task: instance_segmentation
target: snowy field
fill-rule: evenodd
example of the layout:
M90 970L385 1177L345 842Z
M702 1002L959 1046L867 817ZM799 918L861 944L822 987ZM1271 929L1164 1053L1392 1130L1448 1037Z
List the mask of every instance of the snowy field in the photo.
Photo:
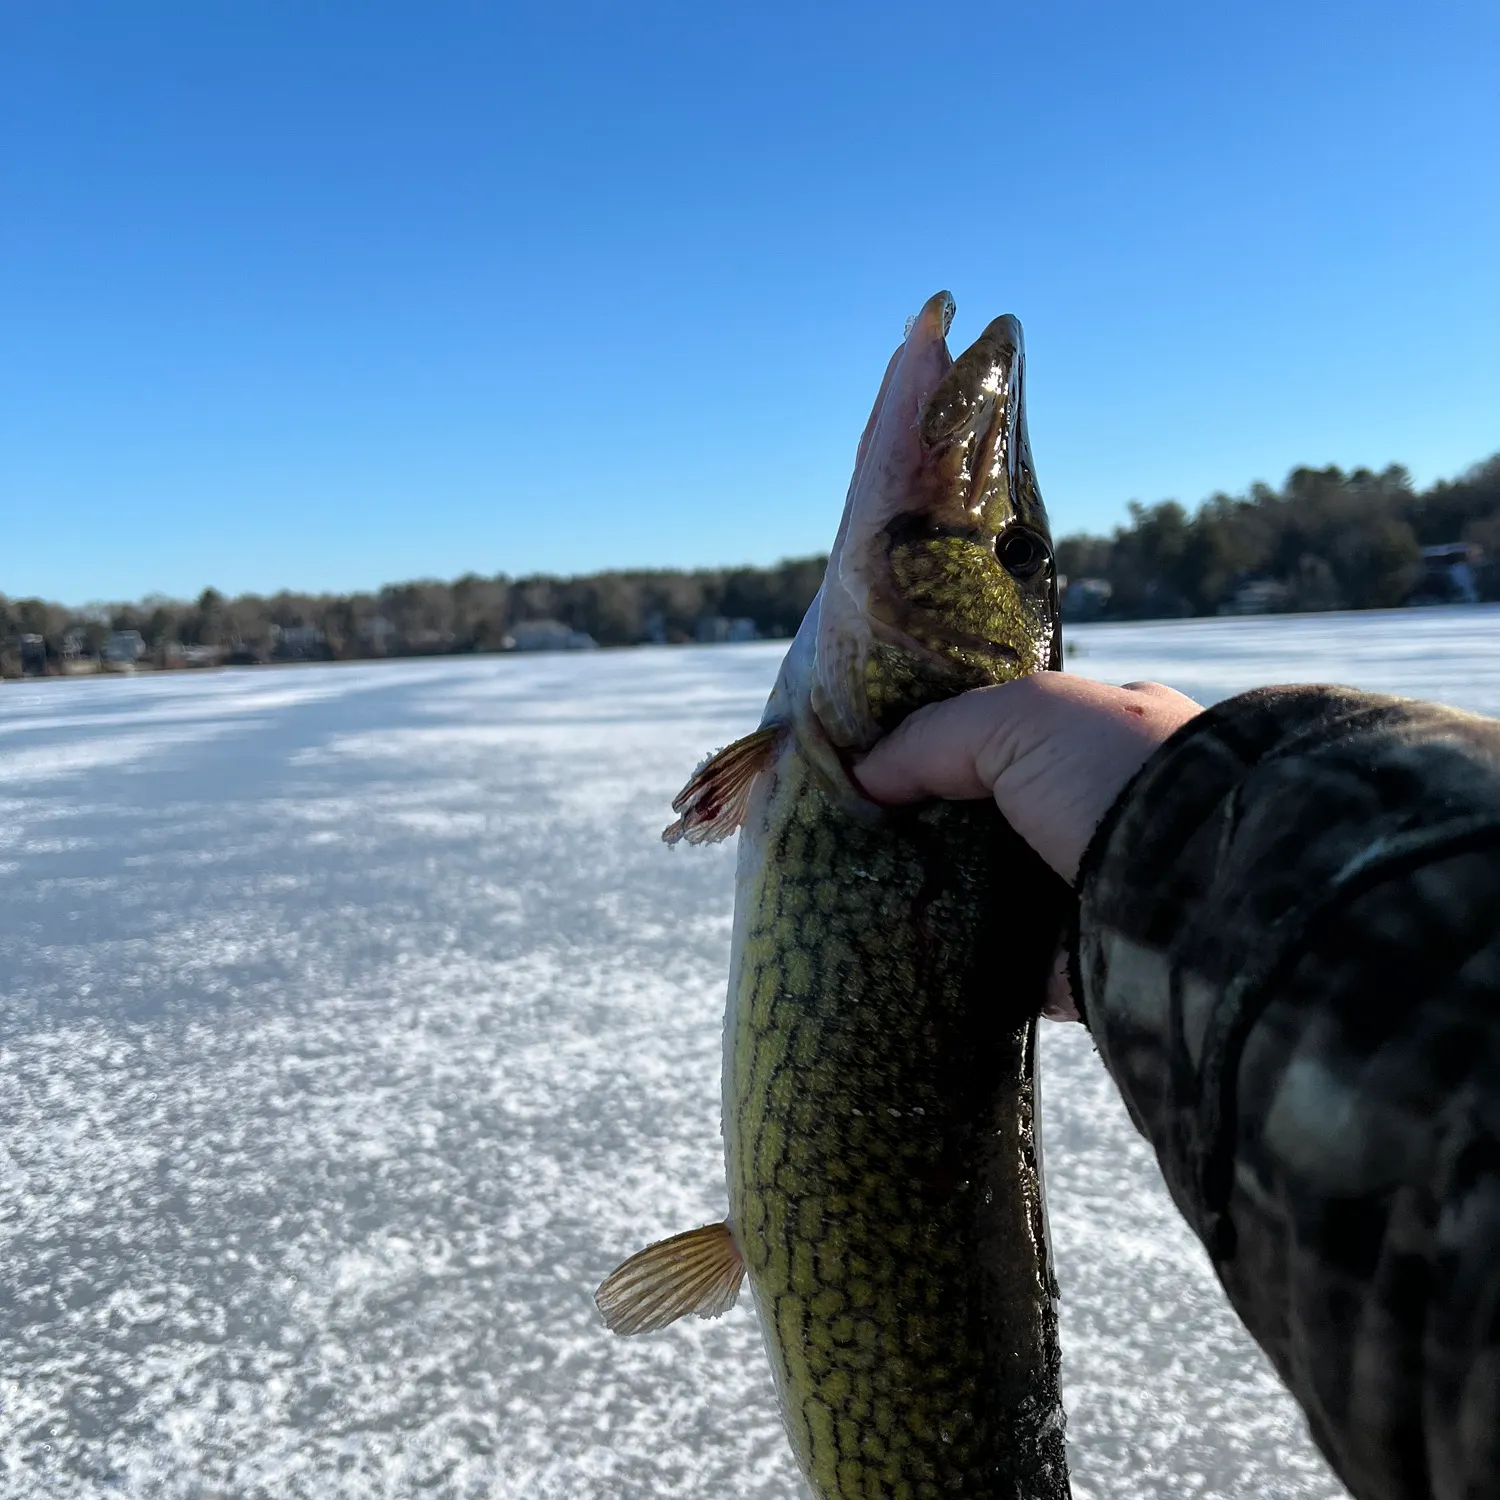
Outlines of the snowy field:
M626 1251L723 1214L717 1052L730 920L732 848L667 850L657 840L672 795L699 756L754 724L781 648L754 646L6 684L0 694L0 1489L15 1498L566 1497L791 1497L796 1490L750 1308L629 1343L598 1327L589 1291ZM1050 1026L1045 1039L1047 1143L1076 1494L1106 1500L1143 1496L1322 1497L1340 1493L1259 1355L1239 1332L1079 1029ZM1077 628L1069 668L1114 681L1152 675L1207 700L1265 681L1338 680L1500 712L1500 609Z

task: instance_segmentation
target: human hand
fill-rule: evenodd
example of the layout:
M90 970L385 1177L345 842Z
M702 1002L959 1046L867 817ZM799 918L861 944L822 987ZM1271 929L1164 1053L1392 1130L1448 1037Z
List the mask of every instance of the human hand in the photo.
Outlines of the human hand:
M1083 853L1105 814L1127 782L1178 727L1202 711L1201 704L1159 683L1132 683L1120 688L1063 673L1043 672L1007 684L975 690L915 712L854 767L854 775L872 800L893 805L933 797L955 800L993 798L1009 822L1064 879L1074 883Z
M1045 672L1007 684L976 690L917 711L855 765L853 774L873 801L891 804L937 797L958 800L992 796L1007 820L1064 879L1074 884L1084 851L1102 819L1128 781L1176 729L1203 710L1193 699L1156 683L1132 683L1120 688L1060 673ZM1050 976L1042 1014L1054 1020L1077 1020L1079 1014L1068 984L1066 953L1058 953Z

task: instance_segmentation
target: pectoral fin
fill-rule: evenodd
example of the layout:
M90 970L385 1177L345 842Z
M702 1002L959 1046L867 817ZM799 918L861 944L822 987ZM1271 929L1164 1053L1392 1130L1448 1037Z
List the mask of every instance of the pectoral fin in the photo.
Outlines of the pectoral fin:
M705 1319L719 1316L735 1304L744 1274L744 1264L727 1223L716 1223L658 1242L629 1258L600 1285L594 1299L608 1327L617 1334L626 1335L655 1331L692 1312Z
M785 724L775 723L763 726L714 754L701 764L671 805L680 816L662 832L663 841L672 845L685 838L691 845L723 840L738 829L744 821L755 776L768 767L788 729Z

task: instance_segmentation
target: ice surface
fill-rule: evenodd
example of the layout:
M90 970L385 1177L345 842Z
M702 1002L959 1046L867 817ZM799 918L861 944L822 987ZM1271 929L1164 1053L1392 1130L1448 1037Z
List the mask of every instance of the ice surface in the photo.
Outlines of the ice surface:
M0 708L0 1491L19 1497L570 1497L788 1497L797 1493L750 1307L631 1343L606 1336L589 1303L592 1286L629 1250L723 1214L717 1059L730 915L732 848L669 851L657 841L671 797L700 756L754 724L780 648L750 646L5 685ZM1339 1493L1261 1357L1238 1330L1079 1029L1049 1027L1045 1042L1049 1183L1060 1278L1073 1467L1080 1496L1327 1496ZM1261 681L1323 677L1500 710L1500 610L1079 628L1071 668L1114 680L1151 674L1209 699Z

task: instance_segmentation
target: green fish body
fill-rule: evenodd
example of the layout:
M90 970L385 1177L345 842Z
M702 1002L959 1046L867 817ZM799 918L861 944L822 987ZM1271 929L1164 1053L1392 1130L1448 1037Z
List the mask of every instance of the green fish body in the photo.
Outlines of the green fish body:
M818 1500L934 1500L951 1495L1056 1500L1068 1494L1056 1313L1040 1171L1034 1027L1067 907L1068 890L986 802L880 809L863 800L847 773L847 761L924 702L1059 664L1056 598L1045 515L1035 489L1020 402L1020 328L1002 318L954 365L943 343L952 302L932 298L893 359L862 444L828 578L784 664L760 729L703 765L675 804L680 816L665 836L696 842L741 832L723 1076L729 1219L652 1247L629 1260L599 1289L605 1319L621 1333L654 1329L689 1311L711 1316L728 1307L749 1274L791 1447Z

